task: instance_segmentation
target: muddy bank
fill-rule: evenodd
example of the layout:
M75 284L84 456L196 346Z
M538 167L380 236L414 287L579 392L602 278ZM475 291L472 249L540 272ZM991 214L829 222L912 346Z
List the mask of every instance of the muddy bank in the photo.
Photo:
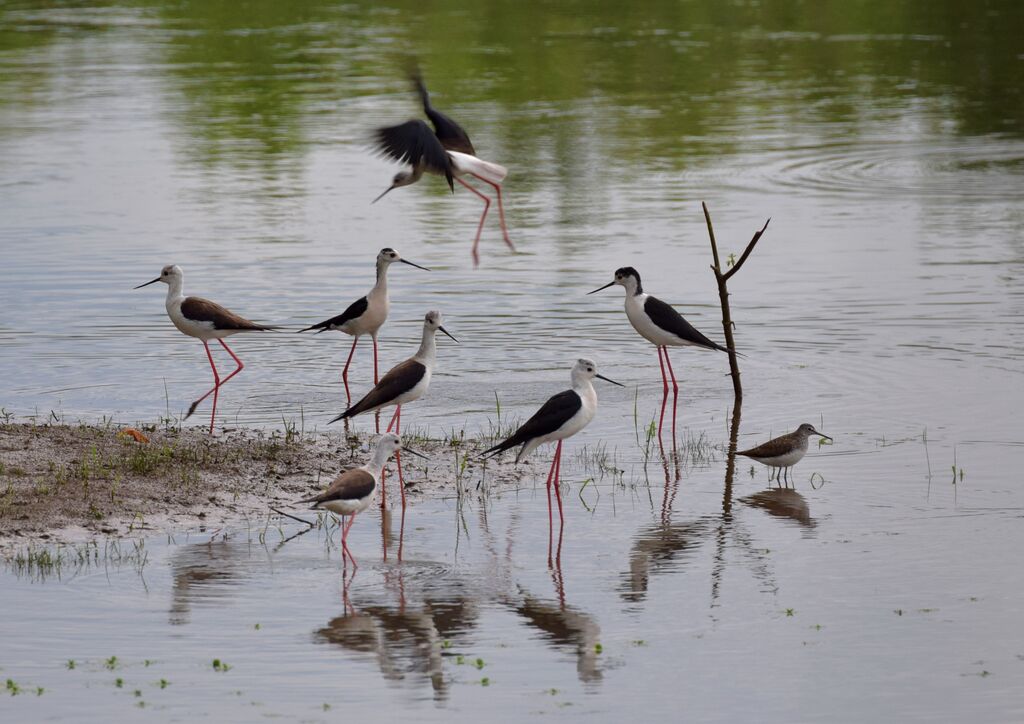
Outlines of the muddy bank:
M248 429L225 431L211 437L200 428L164 429L153 426L130 428L116 426L15 423L0 425L0 548L31 540L70 540L98 535L119 535L140 530L167 530L202 524L216 526L275 505L297 513L290 503L323 487L342 469L365 463L374 436L339 433L307 435ZM407 496L448 490L455 494L460 486L477 485L481 464L475 457L486 441L465 439L433 440L418 438L406 441L430 456L429 462L411 458L403 461ZM488 484L514 484L533 471L533 465L513 466L508 455L506 460L488 462ZM388 495L397 495L394 473L388 475Z

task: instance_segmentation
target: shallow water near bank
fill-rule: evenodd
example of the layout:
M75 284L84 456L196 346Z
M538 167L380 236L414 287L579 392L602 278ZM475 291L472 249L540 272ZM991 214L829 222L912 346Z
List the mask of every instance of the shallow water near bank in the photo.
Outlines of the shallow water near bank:
M551 450L539 450L519 493L491 491L487 505L426 496L409 508L402 565L382 561L380 515L368 513L352 530L361 569L347 589L354 612L346 617L338 555L318 530L281 545L275 523L261 543L262 522L232 527L226 543L198 533L146 538L142 574L128 561L42 579L7 566L2 574L0 675L26 687L0 704L21 718L108 719L143 702L153 718L274 716L319 718L389 709L440 720L455 711L512 721L527 713L608 718L636 712L719 720L1021 719L1024 660L1015 610L1024 582L1006 554L1021 547L1024 377L1024 110L1019 3L989 2L982 13L956 2L738 3L654 3L642 17L621 6L431 5L249 4L244 12L197 3L116 2L72 7L17 1L0 7L0 407L18 417L132 421L179 416L210 383L201 344L177 334L164 315L162 288L131 289L174 261L185 269L186 291L210 297L253 319L296 329L338 313L371 285L375 252L386 245L434 271L391 270L392 315L380 343L385 368L413 351L424 311L440 307L459 346L442 339L431 394L404 411L404 424L436 437L522 419L566 384L574 359L585 354L627 389L599 386L598 418L566 447L567 517L560 576L549 570L543 481ZM646 290L672 303L714 340L722 337L701 200L709 202L723 255L736 254L770 216L765 238L729 287L746 391L738 444L744 448L809 421L836 439L796 466L796 493L767 493L766 473L741 462L731 491L723 486L732 395L724 356L677 350L680 449L704 451L667 478L643 431L662 402L656 353L628 327L618 287L587 298L623 264L639 268ZM471 195L430 178L369 205L398 169L366 151L371 129L418 113L401 71L407 52L417 52L436 104L466 126L482 156L509 166L505 205L517 254L508 253L490 217L475 271L468 252L481 207ZM247 368L222 391L218 426L322 428L343 406L340 376L349 338L284 334L232 338ZM360 344L350 378L356 394L366 388L372 357Z

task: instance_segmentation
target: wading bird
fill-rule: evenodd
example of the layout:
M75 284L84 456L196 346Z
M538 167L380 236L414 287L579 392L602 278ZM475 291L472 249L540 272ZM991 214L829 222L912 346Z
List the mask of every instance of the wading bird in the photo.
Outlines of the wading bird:
M415 183L426 173L444 177L453 191L456 181L483 200L484 206L472 248L474 265L479 263L478 244L491 201L489 197L476 189L460 177L469 175L493 187L496 193L501 229L506 243L514 252L515 248L509 237L505 220L501 191L501 185L507 173L506 167L479 158L465 130L453 120L433 107L422 79L418 72L413 72L410 77L423 104L425 113L433 125L433 131L423 120L414 119L395 126L379 128L375 134L376 147L383 154L397 161L411 165L411 170L400 172L394 176L391 186L373 200L373 204L393 189Z
M673 389L673 409L672 432L675 441L676 408L678 393L678 386L667 351L669 346L694 346L706 349L728 352L726 348L712 341L687 322L671 305L643 292L639 273L633 267L622 267L615 272L613 281L587 294L593 294L615 285L621 285L626 289L625 308L627 318L638 333L657 347L663 383L663 399L658 430L660 439L668 391L668 380L670 375Z
M387 433L379 439L373 455L367 464L340 473L323 493L297 502L302 503L312 503L312 509L322 508L330 511L342 517L341 530L341 538L343 565L346 557L351 561L354 568L358 566L347 545L347 536L357 514L367 509L376 490L384 467L391 455L403 451L425 458L422 454L402 445L401 438L397 434ZM348 515L348 521L343 520Z
M192 415L199 404L212 393L213 399L210 427L210 435L213 431L219 388L245 368L242 362L224 341L225 337L242 332L253 331L268 331L276 328L254 323L209 300L199 297L183 295L183 271L178 265L168 265L163 268L158 278L134 288L141 288L160 281L169 286L165 304L167 313L172 322L182 333L200 339L204 345L214 377L214 387L191 404L185 419ZM222 380L219 375L207 341L218 340L237 365L236 369Z
M378 383L378 332L387 319L390 304L387 283L387 273L391 263L400 262L428 271L430 270L403 258L393 248L383 248L378 254L376 262L376 282L373 288L364 296L354 302L341 314L298 331L299 333L317 329L317 334L330 330L340 331L354 337L353 343L342 373L342 378L346 394L346 405L352 404L348 382L348 371L360 336L370 334L373 345L374 367L374 384Z
M594 417L597 407L597 396L591 381L595 377L619 386L624 386L597 373L597 366L592 360L580 358L571 370L572 389L561 392L553 396L510 437L485 451L481 456L490 457L521 445L515 459L516 465L541 444L558 441L546 482L549 507L549 531L552 523L551 489L554 485L559 512L560 522L564 522L559 486L560 462L563 440L572 436L584 429Z
M776 470L776 477L778 481L780 470L784 479L788 481L789 477L788 469L800 461L805 455L808 449L808 440L811 435L817 435L832 442L832 438L816 430L813 425L804 422L795 431L772 439L756 447L736 453L745 456Z
M438 329L454 341L459 342L443 327L441 313L435 310L425 314L421 343L416 354L395 366L386 373L369 393L356 403L330 421L331 423L393 405L397 407L387 427L387 433L394 428L396 433L400 433L402 405L420 399L428 390L436 360L436 333ZM402 473L400 452L396 457L402 503L405 506L404 481ZM384 492L382 486L382 506Z

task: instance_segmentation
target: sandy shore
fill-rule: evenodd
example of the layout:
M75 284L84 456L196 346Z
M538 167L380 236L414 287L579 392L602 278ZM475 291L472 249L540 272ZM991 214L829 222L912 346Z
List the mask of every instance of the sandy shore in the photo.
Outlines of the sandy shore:
M244 429L220 432L211 437L200 428L173 429L115 426L17 423L0 425L0 550L32 541L75 541L102 535L122 535L143 530L169 530L204 524L215 527L272 506L299 512L289 504L324 487L340 470L366 462L372 437L340 433L307 435ZM414 439L406 441L430 456L429 462L409 457L403 459L407 496L446 490L456 493L460 485L476 485L482 464L476 457L486 441ZM487 464L489 484L515 484L534 471L532 464L513 466L510 454ZM398 495L394 474L388 476L388 495Z

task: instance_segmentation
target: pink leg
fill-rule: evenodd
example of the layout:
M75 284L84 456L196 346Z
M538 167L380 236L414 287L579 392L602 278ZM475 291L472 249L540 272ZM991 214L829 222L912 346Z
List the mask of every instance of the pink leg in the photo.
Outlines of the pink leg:
M485 205L480 220L472 248L472 254L475 266L479 264L478 246L483 226L491 203L490 198L485 195L458 177L455 180L483 200Z
M667 347L665 347L664 352L665 360L668 371L671 377L673 389L673 413L672 424L673 446L674 447L676 443L676 421L677 411L678 385L671 364Z
M560 526L564 525L563 507L560 492L560 464L562 449L562 441L559 441L556 449L555 458L555 465L553 486L554 488L559 511L560 522Z
M342 542L343 566L346 554L353 565L353 569L357 569L358 565L347 545L347 536L357 514L353 514L348 517L350 518L346 526L343 522L342 533Z
M667 402L668 388L668 382L664 362L662 357L663 349L660 345L657 347L663 383L663 398L659 420L658 429L659 442L662 436L663 420Z
M214 394L213 408L211 419L210 434L213 434L214 423L219 387L226 383L243 369L244 365L241 361L226 344L223 340L219 340L222 345L236 363L237 368L222 380L219 376L210 351L207 341L203 340L204 345L214 374L215 385L212 389L192 403L186 416L186 420L194 412L197 406L211 394Z
M348 372L358 341L358 335L354 339L352 346L342 373L342 378L346 393L346 405L351 407L351 399L348 381Z
M471 174L476 178L492 186L496 192L500 223L504 238L506 243L513 252L516 248L510 239L507 229L503 208L503 204L501 192L501 185L487 180L475 174Z
M395 425L398 418L400 414L401 405L397 405L396 410L391 419L386 429L386 432L390 433Z
M395 451L395 456L401 497L403 521L406 504L406 499L404 491L404 480L401 463L401 449ZM401 423L401 407L399 404L397 411L397 418L395 428L395 433L400 435Z
M549 554L550 556L551 540L551 532L553 529L553 516L551 502L551 483L554 476L556 464L558 460L557 453L553 458L546 481L546 487L548 499L549 517Z

